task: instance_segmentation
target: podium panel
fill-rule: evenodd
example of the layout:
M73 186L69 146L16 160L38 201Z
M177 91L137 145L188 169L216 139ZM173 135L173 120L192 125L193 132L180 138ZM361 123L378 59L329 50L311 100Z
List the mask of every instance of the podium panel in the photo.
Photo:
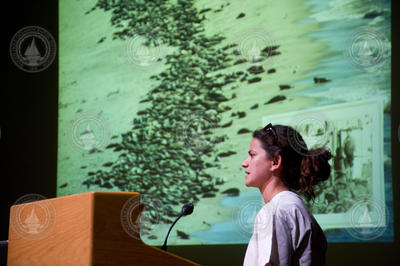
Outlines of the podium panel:
M8 266L27 265L53 266L58 265L197 265L198 264L143 243L140 237L139 230L126 233L121 224L121 211L124 205L128 200L136 206L140 204L140 195L136 192L121 192L94 191L72 195L15 205L11 207L10 219L8 255ZM131 216L129 221L139 221L139 208L131 208L127 214Z

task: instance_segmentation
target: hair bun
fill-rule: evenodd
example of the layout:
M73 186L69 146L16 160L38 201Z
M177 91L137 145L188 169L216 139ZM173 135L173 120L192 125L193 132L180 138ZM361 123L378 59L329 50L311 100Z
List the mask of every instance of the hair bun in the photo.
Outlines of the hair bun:
M301 168L301 176L299 181L300 187L300 191L310 198L314 197L313 187L318 183L326 180L330 177L331 167L328 161L332 156L330 152L324 148L314 148L310 149L307 155L303 157Z
M322 148L313 148L308 151L307 156L315 157L320 159L321 160L326 161L331 159L332 157L330 151L326 150L327 149L320 147Z

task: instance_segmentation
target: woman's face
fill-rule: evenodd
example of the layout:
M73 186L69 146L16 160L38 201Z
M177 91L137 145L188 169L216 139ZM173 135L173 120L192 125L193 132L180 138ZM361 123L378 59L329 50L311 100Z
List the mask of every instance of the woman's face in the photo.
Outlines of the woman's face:
M256 138L252 138L248 152L249 156L242 162L242 168L244 166L246 175L245 178L245 182L246 186L251 187L256 187L261 189L264 183L271 177L272 173L271 169L272 161L268 159L266 151L261 147L261 141Z

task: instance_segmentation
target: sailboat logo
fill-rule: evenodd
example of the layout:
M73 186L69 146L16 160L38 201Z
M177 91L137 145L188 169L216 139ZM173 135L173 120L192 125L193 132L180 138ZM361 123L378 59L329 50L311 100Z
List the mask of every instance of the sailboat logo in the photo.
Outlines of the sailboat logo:
M81 114L75 119L71 123L71 127L69 131L69 139L74 148L78 148L81 152L83 150L85 151L94 152L106 145L106 144L110 139L110 132L109 127L106 120L101 113L94 111L88 111Z
M79 138L80 142L82 145L83 149L87 150L91 150L96 147L99 143L99 142L96 138L96 137L91 128L90 123L88 123L86 129L81 133Z
M139 45L135 51L133 51L135 54L135 56L139 65L143 66L147 66L151 64L152 62L156 60L156 57L152 55L149 47L143 44Z
M271 219L275 206L271 205L265 207L262 199L257 199L253 198L255 199L247 200L239 205L238 209L234 213L233 221L236 228L237 232L241 234L242 236L249 237L253 234L253 230L256 230L256 234L263 234L266 232L264 229L268 228L272 220Z
M359 225L364 227L375 226L371 217L369 209L367 204L364 204L366 205L359 207L363 210L361 210L361 214L358 219L358 221L357 221Z
M288 133L288 141L294 150L306 156L315 155L323 151L318 149L316 150L307 149L309 148L320 147L324 147L328 145L332 135L333 129L331 124L328 118L321 112L303 112L305 113L300 113L294 117L290 123L294 129L298 131L303 137L301 140L295 131L290 130Z
M153 66L157 64L157 63L161 61L163 55L160 43L158 39L153 36L149 34L139 35L129 39L125 42L123 53L124 58L131 64L131 63L135 66L142 68L148 69L149 66Z
M373 52L370 43L369 45L369 40L368 40L364 39L366 40L360 41L358 52L358 57L361 63L361 64L366 65L371 64L369 63L373 62L375 53Z
M390 56L390 44L386 37L381 32L377 31L372 28L368 27L362 27L352 32L346 43L346 46L344 50L344 55L347 61L349 59L351 63L359 69L365 71L369 72L377 70L379 68L383 67Z
M30 44L26 49L24 55L24 59L26 60L26 64L30 66L38 66L43 59L39 52L35 42L35 37L32 37L32 40Z
M36 234L40 233L43 229L44 227L44 223L41 223L36 213L35 208L32 207L30 212L23 221L22 226L26 231L28 233L32 234Z
M134 195L127 200L124 204L121 209L120 217L121 225L124 231L131 237L136 239L140 239L145 237L146 235L148 239L152 239L150 235L160 224L160 222L165 215L161 210L164 210L162 202L158 198L148 194L142 194L138 195Z
M379 200L375 199L367 199L358 202L352 206L348 213L349 228L346 228L349 233L355 238L363 240L370 240L375 239L379 237L385 232L388 225L389 219L389 213L384 204L384 203Z
M253 223L254 225L255 220L258 210L256 207L257 206L252 205L254 206L249 206L249 208L246 212L246 215L244 215L244 219L243 224L247 226L245 227L252 227Z
M261 55L261 51L267 44L267 42L260 37L258 36L249 36L248 38L243 40L240 47L241 49L241 54L247 61L252 62L257 62L261 60L262 59Z
M177 141L180 141L184 142L186 146L193 150L199 151L204 150L209 148L210 144L209 139L215 138L215 134L216 124L215 117L211 114L208 115L204 113L200 112L195 112L180 122L177 127L175 135Z
M270 61L274 58L272 49L277 49L275 42L271 35L263 29L249 29L242 34L238 34L240 39L238 40L239 44L239 53L241 57L250 63L255 63L266 62L270 63Z
M261 49L257 43L257 41L255 40L253 40L253 43L251 47L248 51L247 55L251 62L255 62L260 59L261 53Z
M16 233L23 238L28 239L41 239L45 237L51 233L53 228L55 224L55 209L50 200L47 199L41 195L37 194L28 194L18 199L13 205L10 220L10 226L13 230Z
M49 67L55 58L56 52L56 43L52 35L46 30L40 27L34 26L29 26L18 31L13 37L10 44L10 56L17 67L24 71L31 72L39 72Z

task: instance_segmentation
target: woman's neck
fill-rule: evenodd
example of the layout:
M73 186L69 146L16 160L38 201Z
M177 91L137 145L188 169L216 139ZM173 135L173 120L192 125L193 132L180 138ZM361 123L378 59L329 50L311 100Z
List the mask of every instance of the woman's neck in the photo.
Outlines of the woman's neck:
M259 188L265 203L268 203L274 196L283 191L288 191L289 189L281 180L279 177L273 176L272 177L269 182L264 183L262 187L260 188Z

